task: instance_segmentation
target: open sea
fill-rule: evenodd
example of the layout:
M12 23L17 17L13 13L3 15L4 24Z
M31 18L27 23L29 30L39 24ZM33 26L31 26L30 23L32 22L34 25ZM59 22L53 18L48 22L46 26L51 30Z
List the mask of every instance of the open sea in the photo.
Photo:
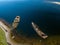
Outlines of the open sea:
M21 20L18 27L17 32L23 34L21 35L26 35L28 37L34 37L39 36L37 34L32 27L31 23L32 21L36 23L40 28L42 31L48 35L56 35L60 34L60 5L55 4L51 3L47 3L46 0L25 0L27 1L23 0L25 1L0 1L0 18L2 18L11 24L12 24L13 21L16 16L19 15L21 18ZM20 32L21 31L23 32Z

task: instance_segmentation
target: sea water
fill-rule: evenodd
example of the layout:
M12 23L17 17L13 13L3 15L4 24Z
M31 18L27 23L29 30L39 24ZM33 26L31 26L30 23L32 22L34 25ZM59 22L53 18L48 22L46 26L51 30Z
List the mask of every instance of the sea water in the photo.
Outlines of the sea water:
M8 22L10 23L8 24L12 24L12 23L14 19L17 15L21 17L21 20L19 24L17 32L20 33L20 30L22 30L22 34L27 36L28 37L37 37L38 35L37 34L32 27L31 22L32 24L32 21L38 25L42 31L48 35L54 34L58 34L59 32L58 28L59 30L60 28L59 29L60 23L59 24L60 20L59 22L60 17L60 6L59 5L47 3L43 0L42 1L38 0L27 0L25 1L0 1L0 18L2 18ZM57 32L56 33L56 31L57 31Z

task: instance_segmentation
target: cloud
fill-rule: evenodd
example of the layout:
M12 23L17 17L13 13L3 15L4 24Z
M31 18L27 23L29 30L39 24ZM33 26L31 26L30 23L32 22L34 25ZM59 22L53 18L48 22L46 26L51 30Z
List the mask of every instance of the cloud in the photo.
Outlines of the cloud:
M54 1L47 1L45 2L50 3L60 5L60 2Z
M60 2L49 2L55 4L60 5Z

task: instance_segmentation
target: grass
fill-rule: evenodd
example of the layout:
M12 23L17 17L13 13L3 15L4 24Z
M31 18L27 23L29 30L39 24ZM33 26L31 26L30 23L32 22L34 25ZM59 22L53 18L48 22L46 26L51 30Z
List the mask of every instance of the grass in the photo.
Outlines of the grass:
M4 31L0 28L0 45L7 45L7 44Z
M52 35L54 36L50 36L46 39L38 39L34 38L30 39L21 37L15 37L15 41L19 42L17 43L21 43L25 44L23 43L28 43L32 45L60 45L60 35ZM6 38L5 39L5 34L1 28L0 29L0 45L7 45Z

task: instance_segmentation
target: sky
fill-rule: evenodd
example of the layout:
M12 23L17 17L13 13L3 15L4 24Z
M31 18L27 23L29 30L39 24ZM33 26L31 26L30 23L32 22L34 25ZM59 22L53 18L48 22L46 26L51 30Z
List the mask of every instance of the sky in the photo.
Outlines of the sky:
M1 2L8 1L43 1L43 2L55 4L60 5L60 1L58 0L0 0L0 2L3 1Z
M1 1L29 1L27 0L0 0Z

